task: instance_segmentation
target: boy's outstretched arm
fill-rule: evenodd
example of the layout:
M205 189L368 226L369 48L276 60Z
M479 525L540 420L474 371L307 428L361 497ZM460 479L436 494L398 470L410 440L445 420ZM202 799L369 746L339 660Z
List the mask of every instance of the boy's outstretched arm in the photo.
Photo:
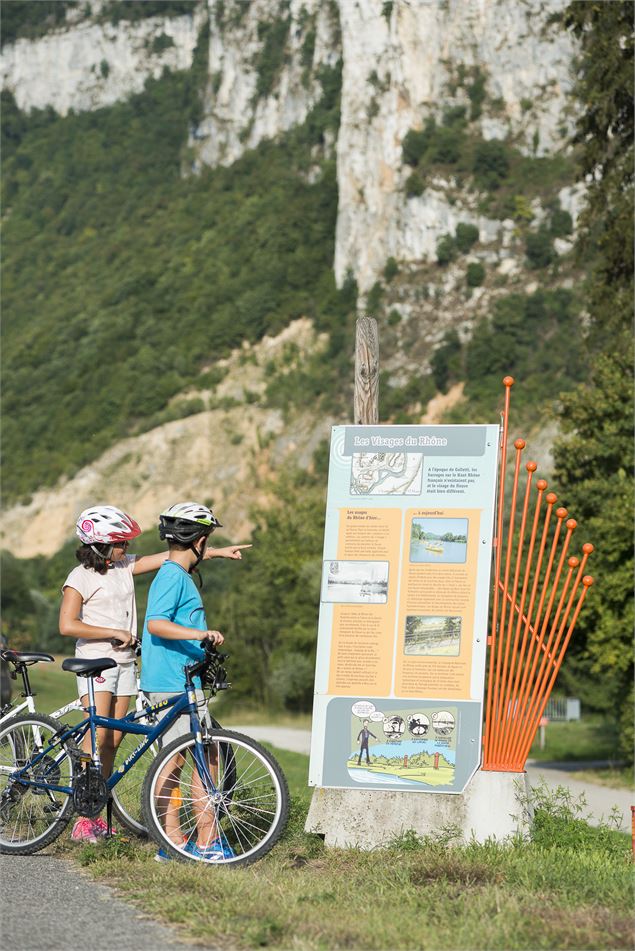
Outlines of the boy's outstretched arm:
M243 544L241 545L232 545L221 548L214 548L208 547L204 556L204 560L206 560L217 557L222 557L240 560L242 557L242 549L252 548L252 544Z
M220 631L208 630L203 631L183 626L167 620L158 618L148 620L147 625L148 632L152 635L171 640L203 640L208 637L217 647L224 643L224 637Z

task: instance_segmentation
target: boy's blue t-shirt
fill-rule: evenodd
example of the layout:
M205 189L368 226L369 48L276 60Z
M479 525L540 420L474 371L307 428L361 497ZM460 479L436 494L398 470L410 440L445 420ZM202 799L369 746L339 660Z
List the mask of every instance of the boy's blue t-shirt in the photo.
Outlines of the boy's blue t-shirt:
M148 633L148 621L152 619L164 619L183 626L203 631L208 629L201 597L192 577L178 563L166 560L157 573L150 587L143 631L141 689L150 692L182 692L184 688L184 667L203 658L204 651L197 640L170 640ZM200 687L200 678L194 678L195 683Z

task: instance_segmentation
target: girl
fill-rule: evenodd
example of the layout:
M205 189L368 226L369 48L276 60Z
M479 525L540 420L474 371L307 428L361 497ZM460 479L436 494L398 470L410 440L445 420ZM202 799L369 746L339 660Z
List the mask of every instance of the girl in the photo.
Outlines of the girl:
M76 524L76 533L82 543L75 553L80 564L70 572L62 588L63 595L58 626L62 635L77 638L75 656L87 658L111 657L117 661L117 667L106 670L94 680L96 710L98 715L116 718L124 717L136 692L136 677L134 664L137 624L133 576L157 570L169 556L167 551L140 557L127 554L128 544L142 532L136 521L121 510L109 505L95 505L81 512ZM98 739L104 779L110 776L116 752L122 737L121 732L99 728ZM106 833L106 822L99 816L95 819L79 818L72 831L72 839L94 841ZM250 546L241 545L209 550L204 558L219 557L241 559L241 549ZM88 690L86 678L78 677L79 696L85 708L88 704ZM90 733L83 740L83 750L90 751Z

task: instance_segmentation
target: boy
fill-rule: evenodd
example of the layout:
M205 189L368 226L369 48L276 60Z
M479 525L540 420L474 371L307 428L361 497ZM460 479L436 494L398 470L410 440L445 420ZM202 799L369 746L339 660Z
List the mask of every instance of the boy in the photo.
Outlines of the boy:
M219 631L208 629L201 597L191 575L203 559L213 557L242 558L241 550L251 545L239 545L207 550L208 538L215 528L222 526L208 507L195 502L173 504L160 515L159 536L168 542L168 557L159 570L150 588L143 634L141 687L153 705L182 692L184 687L184 667L203 658L204 654L199 642L207 637L218 646L225 640ZM219 838L213 812L205 811L202 805L206 798L198 773L194 770L192 781L193 799L201 803L197 821L197 841L188 841L184 850L198 858L213 859L214 855L231 857L231 849ZM162 779L161 798L167 804L164 814L166 832L177 848L183 848L178 803L180 777L184 762L178 755L165 770ZM160 739L166 744L190 731L189 715L184 713ZM196 691L199 716L209 723L205 700L199 679ZM170 858L162 849L155 857L160 861ZM217 764L209 763L213 770Z

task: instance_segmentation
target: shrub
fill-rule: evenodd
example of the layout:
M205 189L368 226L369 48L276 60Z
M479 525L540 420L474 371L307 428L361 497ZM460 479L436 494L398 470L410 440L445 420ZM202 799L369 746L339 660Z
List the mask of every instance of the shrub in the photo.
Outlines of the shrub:
M499 140L493 139L478 144L474 153L473 171L477 185L489 191L496 190L509 173L509 162L508 151L505 143Z
M450 383L455 382L462 377L462 347L458 334L454 329L445 332L441 345L433 354L431 361L432 374L437 389L445 393Z
M384 270L384 278L386 283L390 283L399 272L399 268L396 261L394 257L390 256L387 261Z
M454 240L450 234L445 234L438 241L436 247L437 262L441 265L444 266L450 263L456 256L456 248Z
M466 223L459 223L456 228L455 233L455 241L457 249L462 253L467 253L479 239L479 230L475 225Z
M461 130L455 127L439 127L436 132L431 143L430 156L431 160L443 164L456 164L461 156L463 141Z
M405 184L405 190L407 198L417 197L424 193L425 187L424 182L420 174L416 173L412 173L408 178Z
M480 262L469 263L466 274L466 279L468 287L476 287L482 285L485 277L485 270L483 266Z
M551 215L549 228L550 232L553 237L563 237L571 234L573 230L573 223L572 218L569 212L560 208L556 208Z
M486 77L477 67L473 81L467 90L471 105L470 114L470 119L473 121L480 117L482 110L482 105L486 96L485 86L486 82Z
M536 232L529 232L526 237L526 253L530 268L535 270L545 268L557 258L553 245L552 238L546 228L542 227Z
M175 45L171 36L170 36L164 32L154 37L150 47L151 54L157 55L169 48L173 47Z
M455 126L459 126L461 127L465 125L466 107L460 105L445 109L443 116L443 124L448 127Z
M279 74L287 59L287 43L290 25L290 20L288 16L269 21L259 21L257 29L258 39L263 43L255 59L254 64L258 75L257 77L255 99L267 97L271 93L278 78Z
M402 155L404 163L416 167L429 145L436 126L434 120L428 120L423 130L409 130L404 139L402 145Z
M372 316L380 309L384 291L380 282L375 282L375 283L367 295L366 307Z
M400 313L397 309L393 309L389 312L388 319L388 324L391 326L396 326L400 322L402 318Z

